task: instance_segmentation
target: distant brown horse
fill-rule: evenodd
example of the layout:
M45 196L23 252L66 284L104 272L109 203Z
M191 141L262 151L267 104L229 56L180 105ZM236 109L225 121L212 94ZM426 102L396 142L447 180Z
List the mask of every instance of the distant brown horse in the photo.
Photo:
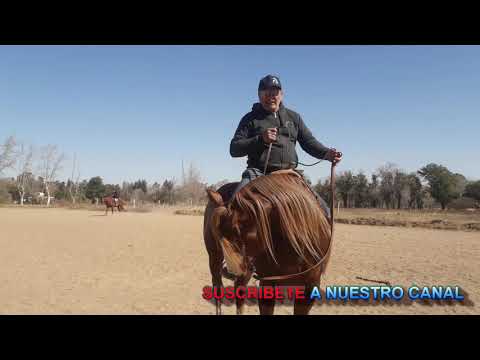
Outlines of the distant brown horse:
M126 205L124 201L122 199L118 198L117 204L115 201L113 197L112 196L108 196L103 198L103 202L106 206L106 210L105 215L109 214L108 213L108 210L110 207L113 215L113 211L114 207L117 207L118 211L126 211L125 205Z
M204 238L209 257L209 262L213 287L222 287L222 262L224 257L229 271L235 274L236 278L234 282L235 288L247 285L252 275L252 263L260 279L260 286L275 286L292 285L304 287L305 299L295 299L294 314L308 314L313 304L310 294L314 286L320 286L320 276L325 270L329 259L332 228L313 193L301 177L288 174L272 174L254 179L239 191L231 201L226 204L238 183L231 183L223 186L217 191L207 190L209 200L204 217ZM275 300L259 299L259 309L261 315L274 314ZM243 313L245 299L236 298L237 314ZM216 301L217 314L221 314L221 302Z

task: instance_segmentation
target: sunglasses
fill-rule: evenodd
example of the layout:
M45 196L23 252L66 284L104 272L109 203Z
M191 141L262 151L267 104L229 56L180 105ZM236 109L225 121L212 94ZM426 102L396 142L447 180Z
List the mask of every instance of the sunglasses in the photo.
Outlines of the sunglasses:
M281 91L281 90L277 88L273 88L271 89L263 90L260 92L262 96L273 97L275 97L279 95Z

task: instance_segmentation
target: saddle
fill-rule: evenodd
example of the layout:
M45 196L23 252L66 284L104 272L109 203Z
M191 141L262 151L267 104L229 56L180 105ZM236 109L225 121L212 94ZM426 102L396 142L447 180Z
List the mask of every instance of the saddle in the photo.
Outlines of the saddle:
M287 174L296 176L301 178L302 177L298 170L296 171L292 169L281 169L283 170L279 170L271 172L269 175L278 175Z

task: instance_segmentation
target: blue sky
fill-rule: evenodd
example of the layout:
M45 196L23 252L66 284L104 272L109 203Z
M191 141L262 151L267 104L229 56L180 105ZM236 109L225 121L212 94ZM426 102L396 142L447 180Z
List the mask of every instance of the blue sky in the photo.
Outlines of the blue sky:
M246 158L234 159L229 156L229 143L241 118L257 100L258 79L269 73L279 75L285 90L284 105L300 113L313 134L326 146L334 146L345 154L338 170L364 171L368 175L387 162L392 162L407 171L414 171L431 162L439 163L473 180L480 179L480 169L478 165L480 124L480 46L0 46L0 141L13 134L19 140L36 145L56 144L69 157L60 176L61 181L70 174L73 154L77 153L82 179L100 175L108 184L145 178L149 183L172 178L180 179L182 158L187 166L191 161L200 171L203 181L213 184L223 179L238 180L246 164ZM329 162L304 169L314 182L329 175ZM315 161L297 145L300 161L310 163Z

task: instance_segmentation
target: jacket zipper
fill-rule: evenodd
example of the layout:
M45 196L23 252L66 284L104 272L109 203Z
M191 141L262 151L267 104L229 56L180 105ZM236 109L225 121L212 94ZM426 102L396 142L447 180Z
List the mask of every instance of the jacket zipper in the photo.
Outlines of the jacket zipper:
M281 152L280 164L280 168L283 169L283 165L284 153L285 150L283 146L280 148L282 149ZM280 134L280 130L281 129L277 128L277 142ZM277 113L279 112L274 112L274 116L276 120L277 118ZM281 127L281 122L279 122L280 124Z

